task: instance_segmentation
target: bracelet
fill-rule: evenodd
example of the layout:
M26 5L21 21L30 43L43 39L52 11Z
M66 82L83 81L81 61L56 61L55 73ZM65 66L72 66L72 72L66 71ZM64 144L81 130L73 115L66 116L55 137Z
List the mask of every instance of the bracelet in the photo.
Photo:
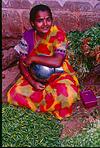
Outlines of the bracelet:
M24 74L28 77L30 76L29 73Z
M23 65L26 67L28 67L28 65L23 62Z

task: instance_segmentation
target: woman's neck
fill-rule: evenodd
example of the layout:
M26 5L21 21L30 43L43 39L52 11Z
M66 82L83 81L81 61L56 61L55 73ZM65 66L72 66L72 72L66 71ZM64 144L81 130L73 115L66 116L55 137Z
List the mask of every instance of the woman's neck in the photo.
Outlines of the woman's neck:
M35 31L34 36L36 46L41 40L41 38L42 40L44 36L42 36L44 35L39 32Z
M35 31L36 33L37 38L41 38L39 39L44 38L45 34L41 32Z

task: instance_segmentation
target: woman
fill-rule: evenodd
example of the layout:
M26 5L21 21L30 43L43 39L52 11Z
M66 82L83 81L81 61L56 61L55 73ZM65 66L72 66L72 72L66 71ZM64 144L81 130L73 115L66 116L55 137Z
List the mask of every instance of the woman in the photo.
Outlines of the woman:
M66 39L66 35L63 30L53 24L53 20L51 11L49 7L45 5L40 4L32 8L30 12L30 22L32 27L33 28L28 31L25 32L21 41L16 47L15 45L15 49L20 55L19 65L21 72L22 76L20 78L9 91L8 94L8 103L16 105L26 107L32 110L32 111L43 112L47 112L52 114L57 117L56 118L60 120L69 116L72 114L72 106L78 99L79 101L79 84L74 71L68 61L68 59L66 53L66 47L68 43L68 40ZM28 69L28 67L32 62L42 65L55 68L60 67L64 70L63 71L62 73L55 73L51 75L47 82L48 83L42 83L31 76L31 74Z

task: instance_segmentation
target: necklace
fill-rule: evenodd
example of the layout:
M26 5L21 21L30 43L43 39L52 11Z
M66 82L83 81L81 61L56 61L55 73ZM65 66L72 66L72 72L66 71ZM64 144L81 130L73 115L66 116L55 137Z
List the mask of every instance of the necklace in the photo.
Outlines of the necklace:
M37 32L35 30L35 34L34 37L36 46L39 44L42 38L41 39L38 35L37 37Z

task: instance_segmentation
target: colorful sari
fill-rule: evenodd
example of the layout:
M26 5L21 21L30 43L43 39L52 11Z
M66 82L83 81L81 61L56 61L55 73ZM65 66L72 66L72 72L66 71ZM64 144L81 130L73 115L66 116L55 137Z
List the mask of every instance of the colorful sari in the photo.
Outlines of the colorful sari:
M22 75L10 90L9 89L8 96L8 102L11 104L23 107L26 107L30 109L35 112L35 111L40 112L47 112L54 115L58 119L60 120L64 118L69 117L72 113L72 107L75 102L80 99L79 94L79 84L74 71L68 60L67 56L65 56L67 54L65 54L67 41L65 33L59 28L56 26L52 26L50 30L46 35L34 48L29 54L32 56L35 54L41 54L51 56L55 53L61 54L66 57L64 59L64 61L61 66L63 68L64 72L62 73L58 73L52 74L48 82L45 86L45 89L41 91L41 90L36 91L28 82Z

